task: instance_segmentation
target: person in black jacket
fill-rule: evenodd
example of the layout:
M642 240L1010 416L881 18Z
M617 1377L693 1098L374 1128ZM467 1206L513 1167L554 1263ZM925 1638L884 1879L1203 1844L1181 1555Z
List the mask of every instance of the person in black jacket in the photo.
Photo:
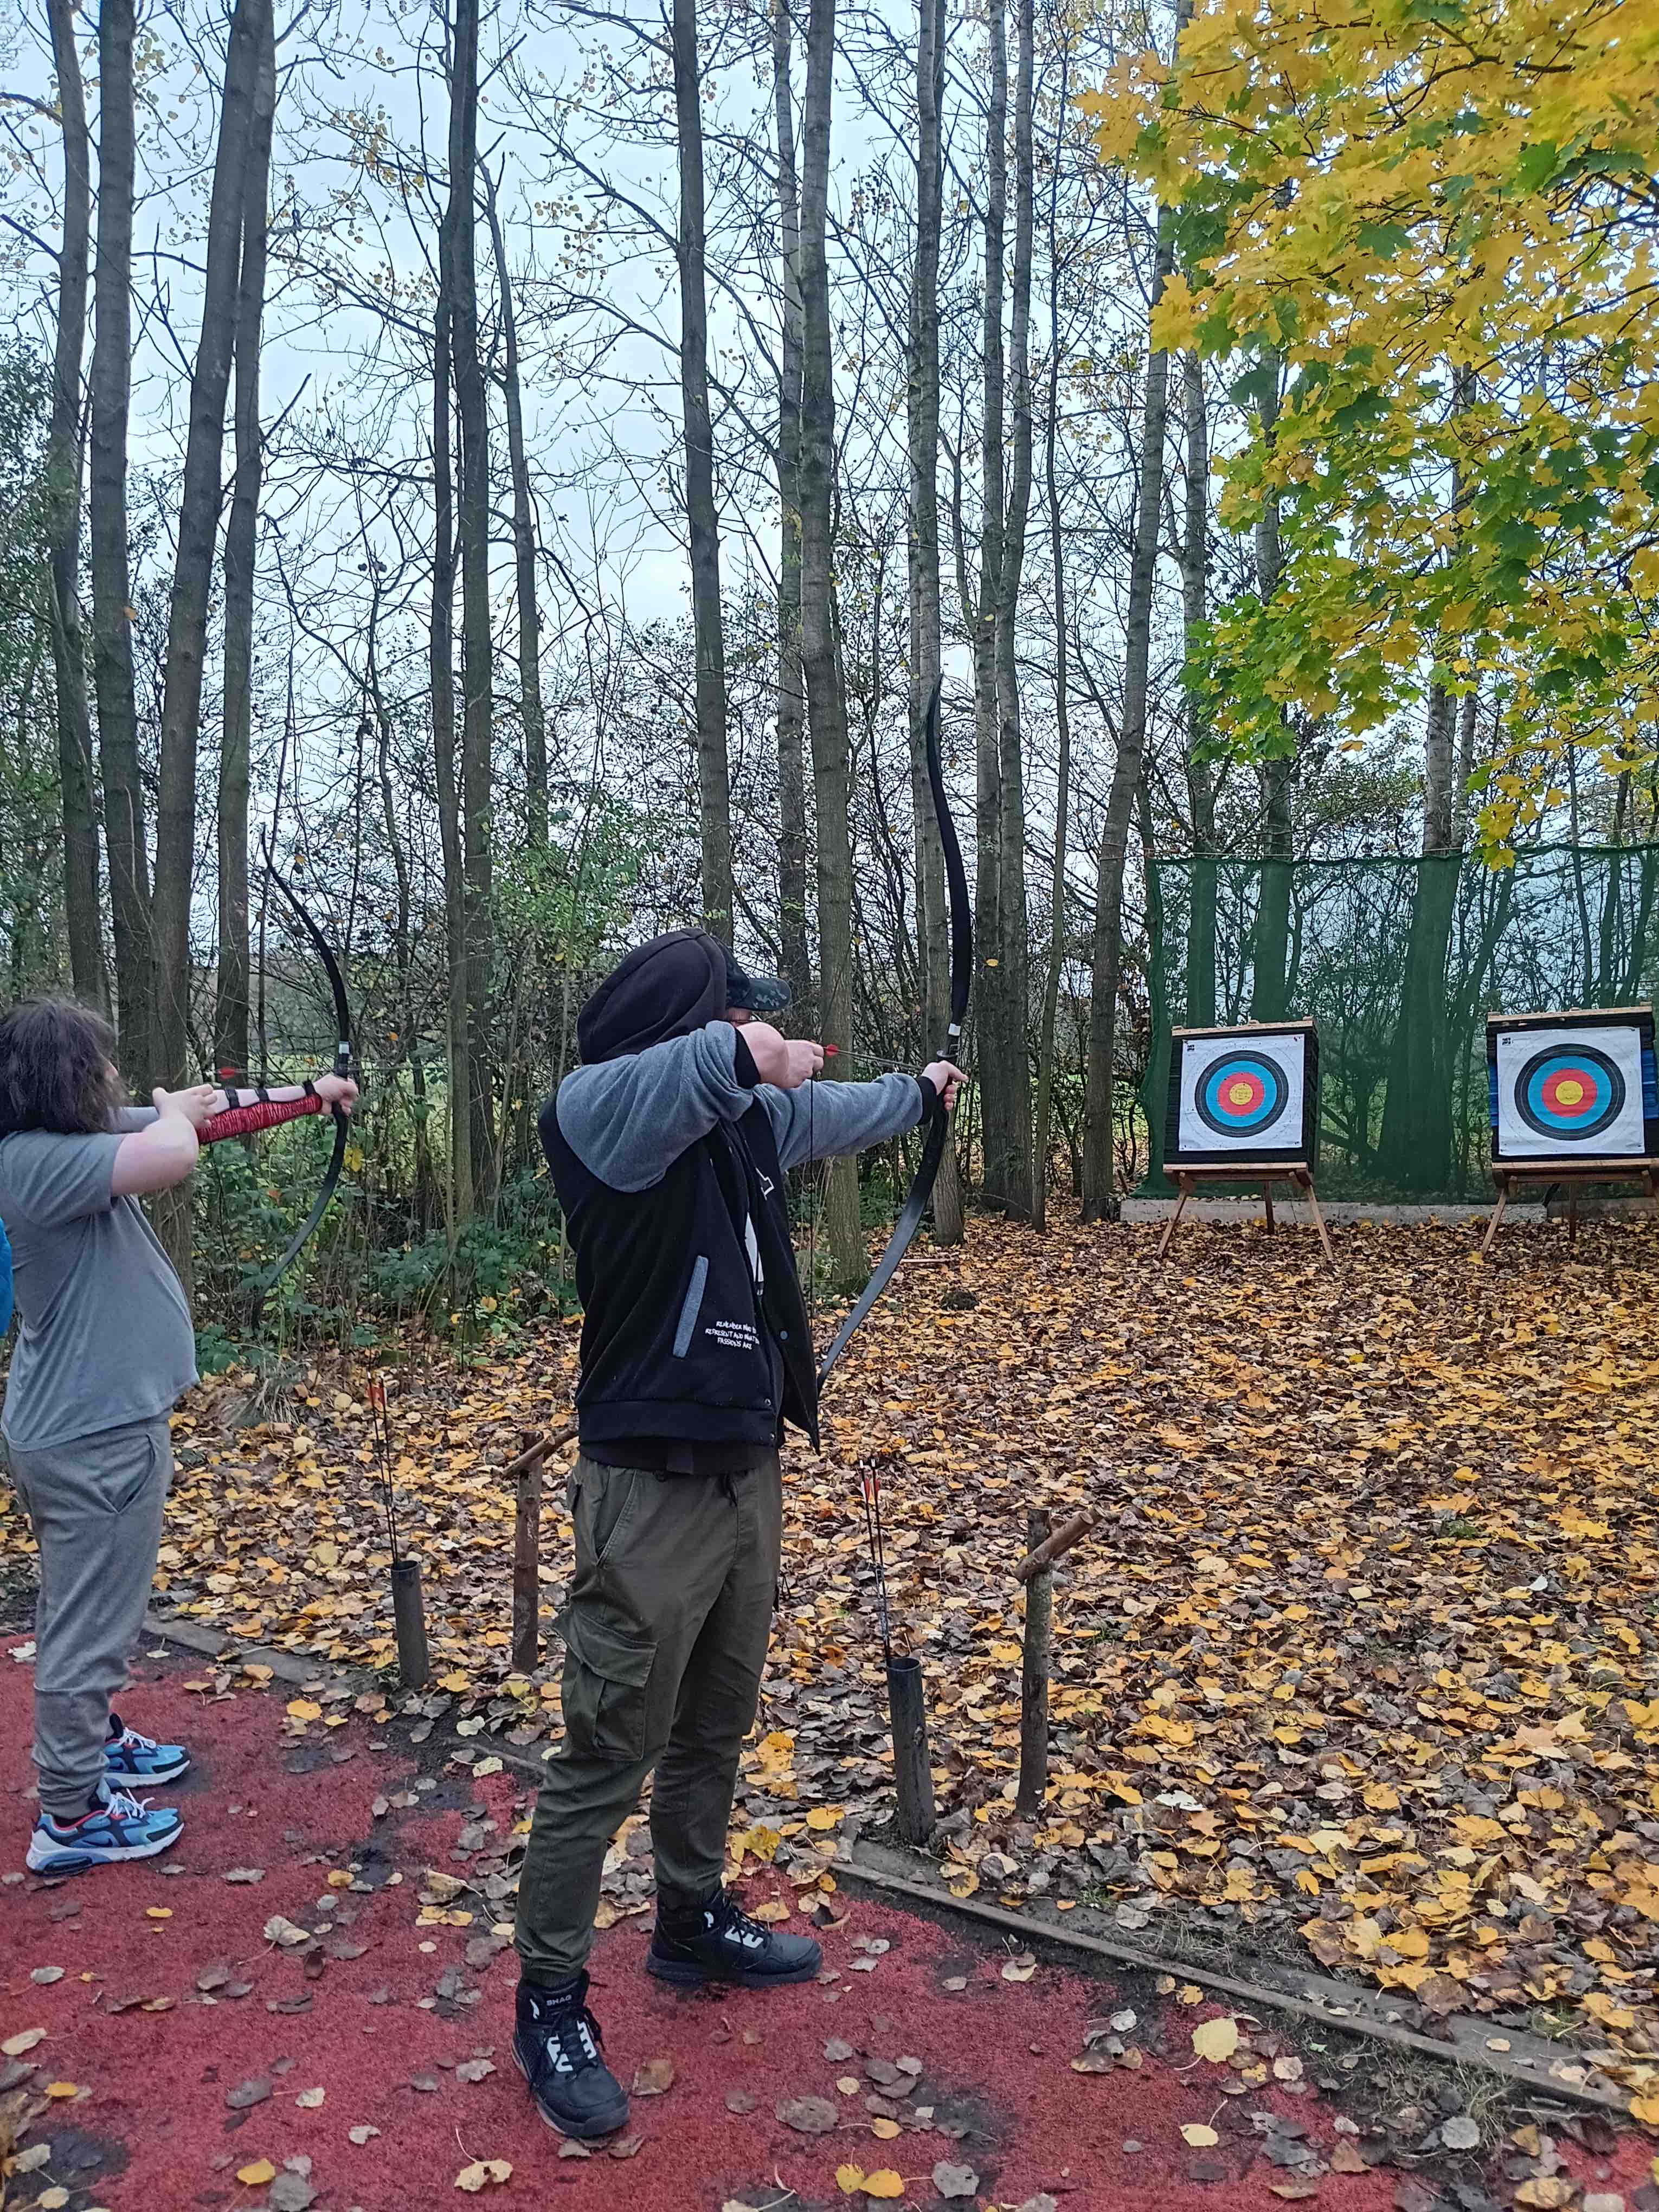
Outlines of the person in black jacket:
M741 1744L754 1721L781 1565L781 1445L786 1420L817 1441L816 1364L789 1233L786 1172L810 1158L853 1153L913 1127L965 1079L950 1062L863 1084L811 1084L824 1061L818 1044L787 1038L761 1017L788 1004L786 986L745 974L712 936L683 930L654 939L623 961L583 1007L577 1030L582 1062L541 1111L539 1129L573 1247L584 1316L577 1408L580 1449L568 1484L576 1567L562 1614L564 1741L541 1788L520 1887L515 1937L521 1968L514 2051L544 2119L569 2136L600 2136L625 2124L628 2097L605 2062L586 1971L605 1850L648 1777L659 1908L647 1969L670 1984L763 1986L813 1979L822 1963L816 1942L764 1928L738 1911L720 1881Z

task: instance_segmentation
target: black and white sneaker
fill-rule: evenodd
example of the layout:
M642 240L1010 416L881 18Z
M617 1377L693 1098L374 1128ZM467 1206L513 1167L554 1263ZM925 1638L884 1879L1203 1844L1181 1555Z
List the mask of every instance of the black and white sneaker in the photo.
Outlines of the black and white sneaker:
M513 2053L544 2122L568 2137L592 2138L611 2134L625 2125L629 2114L629 2096L603 2060L603 2036L586 2002L590 1979L585 1972L566 1988L553 1989L520 1980L518 1987Z
M714 1981L757 1988L815 1980L823 1965L822 1948L812 1939L780 1933L753 1920L741 1911L722 1888L696 1912L686 1917L659 1912L647 1960L647 1970L656 1977L684 1986Z

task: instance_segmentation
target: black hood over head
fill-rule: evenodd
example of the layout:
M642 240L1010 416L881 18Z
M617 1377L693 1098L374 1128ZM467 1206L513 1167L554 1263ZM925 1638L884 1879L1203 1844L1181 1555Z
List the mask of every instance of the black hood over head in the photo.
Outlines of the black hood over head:
M577 1035L581 1060L588 1063L609 1060L699 1030L725 1014L727 1006L727 957L718 941L706 932L688 928L659 936L629 954L589 997L578 1017Z

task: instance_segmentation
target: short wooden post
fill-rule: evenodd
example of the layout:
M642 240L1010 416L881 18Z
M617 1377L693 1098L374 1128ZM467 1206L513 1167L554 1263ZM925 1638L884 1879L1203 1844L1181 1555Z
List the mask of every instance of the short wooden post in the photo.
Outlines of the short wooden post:
M524 1674L533 1672L539 1661L539 1599L538 1552L544 1455L533 1449L535 1439L525 1433L520 1438L521 1451L517 1483L513 1578L513 1638L511 1658L514 1669Z
M897 1831L902 1842L924 1845L932 1837L935 1821L935 1804L920 1658L911 1656L890 1657L887 1667L890 1717L894 1747Z
M1017 1810L1027 1817L1041 1814L1046 1795L1053 1564L1089 1533L1092 1524L1088 1512L1079 1512L1052 1532L1048 1511L1034 1508L1027 1512L1028 1551L1016 1570L1016 1577L1027 1589L1022 1678L1022 1711Z
M1021 1692L1020 1759L1016 1810L1021 1814L1031 1818L1040 1814L1045 1799L1048 1768L1048 1695L1052 1601L1051 1570L1046 1567L1035 1573L1027 1583ZM1027 1512L1027 1550L1036 1553L1051 1533L1050 1516L1045 1509L1033 1508Z

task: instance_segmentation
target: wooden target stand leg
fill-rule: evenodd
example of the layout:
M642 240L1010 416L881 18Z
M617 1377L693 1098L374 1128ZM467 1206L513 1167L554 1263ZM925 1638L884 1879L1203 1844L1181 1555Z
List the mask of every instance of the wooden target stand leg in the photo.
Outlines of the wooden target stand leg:
M1158 1257L1161 1261L1166 1256L1176 1230L1179 1224L1193 1188L1192 1178L1177 1172L1175 1178L1179 1194L1176 1206L1165 1225L1158 1247Z
M1500 1174L1496 1176L1498 1189L1498 1201L1491 1218L1480 1248L1482 1257L1489 1252L1502 1221L1506 1209L1510 1194L1510 1184L1508 1177Z
M1564 1185L1568 1195L1569 1251L1575 1249L1578 1226L1578 1195L1581 1186L1596 1183L1637 1183L1652 1206L1656 1217L1659 1218L1659 1162L1645 1159L1590 1164L1556 1160L1521 1168L1494 1164L1492 1170L1498 1195L1480 1247L1482 1256L1490 1251L1513 1191L1522 1182Z
M1261 1190L1267 1233L1276 1234L1277 1223L1273 1198L1273 1183L1284 1182L1308 1200L1327 1263L1335 1271L1336 1261L1316 1191L1311 1170L1303 1164L1275 1164L1270 1173L1253 1173L1247 1168L1231 1166L1212 1169L1167 1170L1179 1193L1176 1209L1166 1223L1157 1250L1159 1261L1165 1259L1189 1199L1200 1182L1256 1182Z
M1334 1272L1336 1263L1310 1171L1305 1170L1296 1180L1297 1185L1304 1194L1309 1203L1328 1263Z

